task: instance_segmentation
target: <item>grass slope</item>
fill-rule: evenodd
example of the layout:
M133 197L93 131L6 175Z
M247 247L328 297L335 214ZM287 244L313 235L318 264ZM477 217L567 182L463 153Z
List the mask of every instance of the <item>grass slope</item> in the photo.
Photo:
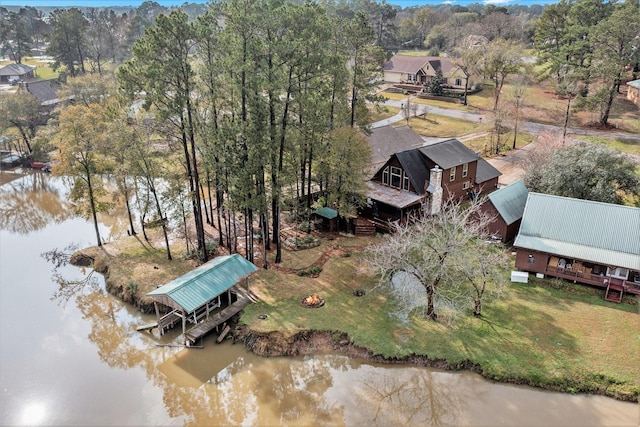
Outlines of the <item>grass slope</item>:
M416 317L405 325L390 314L394 303L382 291L374 289L377 280L362 269L363 255L355 252L347 257L334 257L327 262L318 278L300 277L295 274L284 274L274 269L260 271L253 276L251 288L262 300L246 308L241 321L257 332L279 331L291 335L302 330L339 331L348 333L356 345L389 358L402 357L414 354L425 355L433 359L446 359L452 366L463 366L470 361L488 378L503 381L514 381L561 391L601 393L624 399L637 399L640 394L640 344L637 327L639 319L636 306L628 304L612 304L604 301L600 291L572 285L561 291L547 285L555 282L543 279L531 284L511 284L502 299L485 306L482 319L467 315L450 327ZM311 293L317 293L327 301L323 308L311 309L300 307L299 300ZM321 247L305 261L292 261L292 266L304 267L321 251ZM353 290L362 288L368 291L364 297L353 296ZM288 259L295 253L285 252L284 259ZM267 320L258 319L259 314L267 314ZM303 256L300 252L293 255L299 259Z

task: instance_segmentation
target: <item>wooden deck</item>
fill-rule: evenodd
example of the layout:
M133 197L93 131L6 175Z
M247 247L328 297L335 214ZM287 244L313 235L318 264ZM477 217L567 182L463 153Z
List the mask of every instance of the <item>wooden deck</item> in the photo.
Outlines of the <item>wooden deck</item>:
M571 269L557 267L557 258L552 256L544 274L550 276L588 285L600 287L605 289L605 300L613 302L621 302L624 293L640 295L640 283L604 276L592 274L591 269L582 267L580 262L574 263Z
M185 335L185 344L188 346L194 344L201 338L219 326L239 312L252 302L248 297L241 293L238 293L238 300L207 319L189 329Z

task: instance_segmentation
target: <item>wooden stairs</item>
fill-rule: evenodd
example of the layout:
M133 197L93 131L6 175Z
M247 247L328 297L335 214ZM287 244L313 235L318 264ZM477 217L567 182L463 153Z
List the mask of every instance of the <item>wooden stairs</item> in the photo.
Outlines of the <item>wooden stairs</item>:
M359 217L354 219L354 234L357 236L376 236L376 227L374 223L365 218Z
M609 282L606 292L605 296L605 300L611 302L617 303L621 303L624 291L622 284L616 284Z

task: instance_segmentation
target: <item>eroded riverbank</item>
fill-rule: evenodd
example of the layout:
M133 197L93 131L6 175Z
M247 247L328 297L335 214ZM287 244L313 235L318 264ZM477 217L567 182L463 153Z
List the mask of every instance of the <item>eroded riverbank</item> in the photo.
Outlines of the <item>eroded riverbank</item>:
M303 328L295 333L280 331L259 331L241 323L232 333L234 342L242 343L248 350L258 355L268 357L286 356L291 357L332 353L337 353L378 363L395 364L405 364L449 370L468 370L479 374L487 379L502 382L530 386L558 392L595 394L614 398L623 401L638 402L638 393L632 388L622 388L611 383L610 378L603 374L599 381L597 376L589 375L582 381L574 376L537 377L515 376L505 373L497 375L483 368L482 364L470 359L465 359L452 363L445 358L433 358L425 354L413 353L408 355L388 356L377 354L373 351L362 346L356 345L348 333L339 330L326 331ZM122 277L113 277L114 266L120 261L113 249L104 249L89 248L75 253L73 261L80 264L97 266L97 270L105 274L106 288L114 295L136 306L140 311L148 313L152 312L152 304L141 292L131 293Z

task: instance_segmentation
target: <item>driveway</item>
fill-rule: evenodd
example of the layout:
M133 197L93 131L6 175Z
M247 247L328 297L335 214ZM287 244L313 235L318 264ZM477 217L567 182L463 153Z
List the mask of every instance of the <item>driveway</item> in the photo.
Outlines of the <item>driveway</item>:
M499 179L499 186L505 186L523 177L524 173L523 165L529 152L536 149L538 142L537 137L533 142L519 149L512 150L502 156L485 159L503 174ZM570 136L598 136L602 137L631 139L640 141L640 134L610 131L602 131L593 129L567 128L568 143L576 140ZM483 121L490 122L491 114L467 112L428 105L428 113L452 117L479 123ZM519 124L520 128L530 133L537 135L545 133L553 135L562 133L562 127L558 126L525 121ZM394 116L374 123L370 127L375 128L390 125L405 120L402 110ZM387 100L384 105L402 108L407 99L402 100ZM460 140L471 139L482 135L481 132L457 138ZM628 154L628 158L640 164L640 156ZM430 141L434 139L425 137L425 141Z

